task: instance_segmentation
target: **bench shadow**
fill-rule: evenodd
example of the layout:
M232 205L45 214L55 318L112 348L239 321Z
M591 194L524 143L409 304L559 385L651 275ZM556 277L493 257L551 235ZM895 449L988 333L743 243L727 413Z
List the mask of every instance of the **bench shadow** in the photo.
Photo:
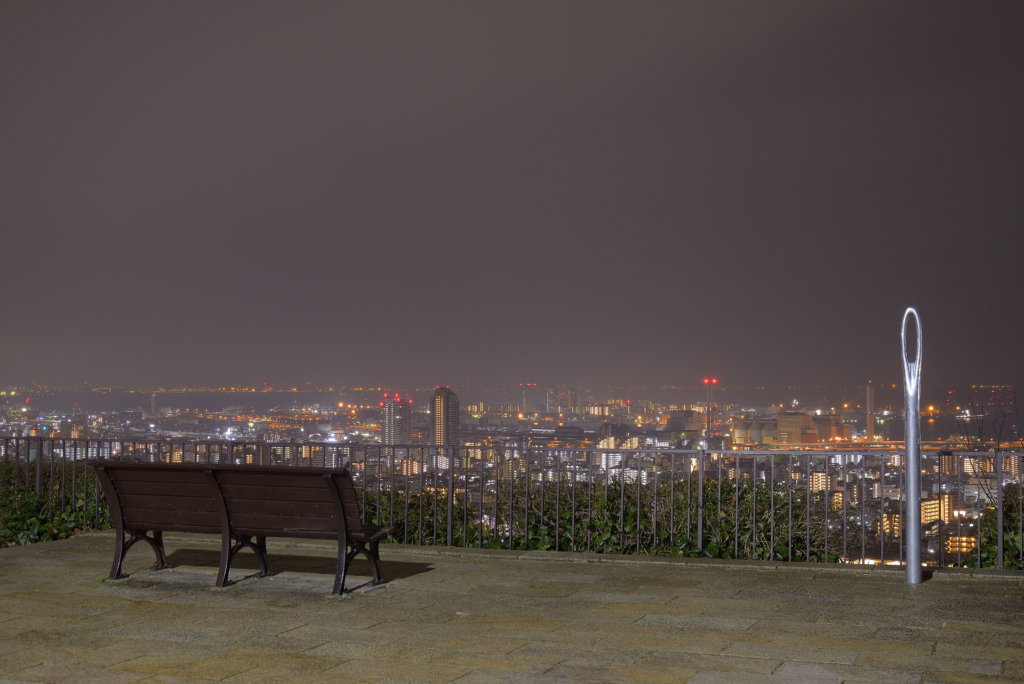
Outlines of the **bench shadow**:
M316 556L307 556L291 554L279 555L267 552L271 576L276 575L282 572L296 572L327 575L333 579L336 569L336 559ZM220 561L220 551L196 549L179 549L167 554L167 559L170 566L188 565L218 569ZM385 560L382 563L384 577L387 582L417 575L432 570L433 565L426 563ZM232 576L238 578L244 573L257 572L259 567L255 554L242 550L232 561ZM372 571L368 560L358 555L352 562L348 571L349 576L371 576Z

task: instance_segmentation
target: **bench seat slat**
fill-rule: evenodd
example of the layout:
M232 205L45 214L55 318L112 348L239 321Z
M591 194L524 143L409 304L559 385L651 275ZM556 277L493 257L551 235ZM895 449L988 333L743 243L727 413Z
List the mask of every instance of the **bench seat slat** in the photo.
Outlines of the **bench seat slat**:
M106 470L115 484L119 484L121 480L136 482L181 483L204 484L208 482L207 475L201 470L191 468L178 470L167 468L138 470L120 469L116 466L107 466Z
M227 502L229 515L233 522L237 513L262 514L305 517L333 518L335 512L332 502L316 502L289 500L280 501L276 500L245 500L241 501L228 498Z
M295 501L310 501L332 503L331 495L322 477L317 488L286 486L248 485L220 483L225 496L227 500L258 500Z
M246 513L236 513L231 516L232 527L237 530L245 530L258 529L266 532L260 532L260 536L276 536L273 531L298 529L330 531L337 535L338 521L333 517L309 517L286 515L258 514L246 511Z
M158 525L150 523L146 523L135 526L126 524L126 529L136 529L141 531L156 530L167 532L201 533L206 534L220 534L221 530L219 524L215 526L208 526L192 524L184 524L162 523Z
M292 529L264 529L257 527L245 527L243 528L235 528L237 534L245 536L270 537L316 539L329 539L333 540L337 539L337 530L306 529L297 527Z
M247 485L281 487L295 487L321 489L325 488L323 474L318 472L304 473L282 473L234 472L226 470L218 470L218 479L222 486L237 485Z
M134 508L123 509L126 526L133 529L167 529L166 525L186 526L190 525L214 528L219 534L221 514L213 512L191 511L178 509L174 510L162 510Z
M209 482L181 483L145 481L141 482L126 480L116 482L117 492L122 496L133 495L187 497L204 497L215 501L218 495Z
M180 510L215 513L219 513L219 504L214 498L207 497L162 495L121 494L121 505L127 509Z

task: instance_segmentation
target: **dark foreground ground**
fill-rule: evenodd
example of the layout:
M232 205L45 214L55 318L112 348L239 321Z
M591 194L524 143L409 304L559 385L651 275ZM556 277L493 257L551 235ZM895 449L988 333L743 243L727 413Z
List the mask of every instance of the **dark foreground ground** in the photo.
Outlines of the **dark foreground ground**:
M899 570L497 551L480 552L397 546L382 549L387 585L370 587L366 562L355 562L352 594L330 597L334 551L329 543L270 540L272 577L244 579L223 589L215 588L218 541L212 536L166 535L172 569L148 571L152 558L147 547L132 548L126 568L135 574L128 580L107 582L114 533L104 531L65 541L0 549L0 681L394 681L911 682L1024 681L1024 575L945 572L918 586L907 586ZM235 578L253 573L256 565L244 550Z

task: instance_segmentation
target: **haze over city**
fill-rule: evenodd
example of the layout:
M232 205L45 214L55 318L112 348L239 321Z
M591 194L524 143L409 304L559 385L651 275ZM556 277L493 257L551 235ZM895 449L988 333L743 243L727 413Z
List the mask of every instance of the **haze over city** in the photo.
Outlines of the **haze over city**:
M0 5L0 150L0 210L6 319L0 385L154 385L283 384L489 387L529 381L586 386L693 386L710 373L738 386L851 386L899 382L899 318L908 304L920 309L925 333L924 387L1023 383L1020 267L1024 130L1022 3L745 2L516 5L299 3L52 4L14 1Z

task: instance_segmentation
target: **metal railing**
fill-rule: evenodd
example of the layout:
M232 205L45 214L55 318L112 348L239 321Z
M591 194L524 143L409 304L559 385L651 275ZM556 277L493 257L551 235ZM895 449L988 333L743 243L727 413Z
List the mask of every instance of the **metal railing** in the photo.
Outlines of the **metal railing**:
M7 481L49 498L50 510L91 504L99 511L100 494L83 461L94 458L131 461L233 463L351 469L359 490L364 518L395 527L393 542L564 551L666 554L789 561L903 564L906 529L903 451L712 451L665 449L608 450L519 446L483 447L384 446L335 443L297 444L222 442L191 443L173 442L11 438L0 441L0 459ZM1024 498L1021 493L1024 452L930 452L921 454L923 564L927 566L1024 567Z

